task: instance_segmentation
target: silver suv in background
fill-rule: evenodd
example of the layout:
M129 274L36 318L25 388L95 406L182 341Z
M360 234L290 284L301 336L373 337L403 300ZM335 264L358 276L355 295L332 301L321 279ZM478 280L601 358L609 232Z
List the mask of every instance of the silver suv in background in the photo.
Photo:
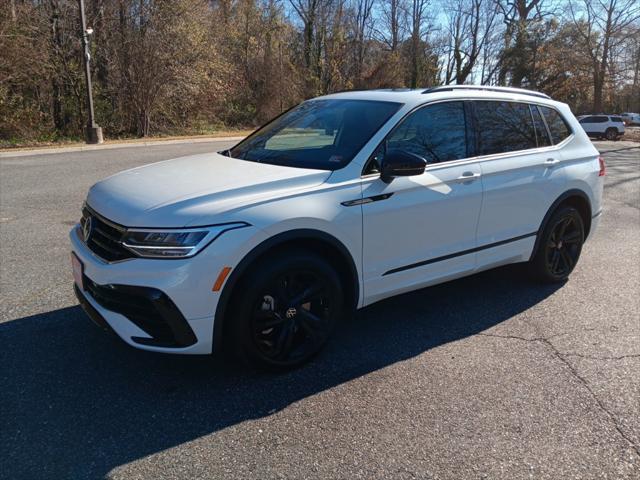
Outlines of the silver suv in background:
M634 113L626 112L620 114L625 124L629 126L640 126L640 114L638 113Z
M615 140L624 134L625 130L625 125L621 116L599 115L587 115L578 117L579 122L584 130L589 136L601 138L605 138L608 140Z

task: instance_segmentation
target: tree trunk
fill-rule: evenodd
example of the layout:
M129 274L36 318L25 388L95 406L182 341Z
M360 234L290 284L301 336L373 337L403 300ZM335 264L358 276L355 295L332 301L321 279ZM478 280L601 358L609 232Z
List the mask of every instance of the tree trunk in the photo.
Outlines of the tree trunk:
M66 126L64 114L64 103L63 86L61 80L60 75L53 75L51 79L52 91L52 114L54 126L57 133L62 133ZM58 2L52 0L51 5L51 15L50 19L52 40L54 58L63 55L62 40L62 36L60 28L60 12Z
M594 73L593 86L594 84L593 99L593 113L601 113L603 110L603 89L604 83L603 79L600 75L599 71L596 70Z
M516 28L517 28L515 46L512 54L513 64L512 76L511 81L511 85L515 87L521 87L524 79L527 75L529 59L527 53L527 30L526 19L521 19Z
M417 88L418 79L419 75L419 61L418 57L419 41L419 35L416 31L412 34L411 63L411 67L410 88L414 89Z
M138 133L137 131L139 137L147 137L150 132L150 120L148 112L145 108L139 112L138 121Z
M613 6L607 10L607 20L604 35L602 51L602 57L600 61L594 65L594 88L593 109L594 113L599 113L603 112L603 92L609 64L608 63L611 45L612 27L612 18L614 11Z
M390 21L391 39L391 51L394 52L396 51L399 43L399 27L398 14L399 16L398 7L398 0L391 0L391 11L390 13L391 17Z
M304 22L304 27L303 38L304 36L303 54L305 66L309 69L312 67L312 49L314 33L314 15L311 14L308 20Z

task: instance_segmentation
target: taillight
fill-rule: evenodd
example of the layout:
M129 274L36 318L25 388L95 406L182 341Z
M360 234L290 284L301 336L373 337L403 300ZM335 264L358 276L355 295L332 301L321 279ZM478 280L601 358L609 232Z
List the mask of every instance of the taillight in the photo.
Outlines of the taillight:
M599 170L599 176L605 176L606 174L606 165L603 157L601 156L598 157L600 169Z

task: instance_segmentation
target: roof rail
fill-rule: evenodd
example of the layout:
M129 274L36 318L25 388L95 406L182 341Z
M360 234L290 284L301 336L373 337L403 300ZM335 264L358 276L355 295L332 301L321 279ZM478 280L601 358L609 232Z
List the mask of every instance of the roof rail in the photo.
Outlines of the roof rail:
M448 91L461 90L475 90L510 93L532 96L542 98L548 99L552 98L543 93L533 91L519 88L494 86L474 85L447 85L443 86L434 87L427 89L422 92L424 94Z

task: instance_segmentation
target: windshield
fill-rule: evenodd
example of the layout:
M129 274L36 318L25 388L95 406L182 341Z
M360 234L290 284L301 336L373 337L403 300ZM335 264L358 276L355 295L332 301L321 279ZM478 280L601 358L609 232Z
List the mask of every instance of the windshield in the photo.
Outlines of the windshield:
M232 157L256 162L312 169L335 170L347 165L366 143L391 116L403 105L391 102L341 99L308 100L278 117L225 153Z

